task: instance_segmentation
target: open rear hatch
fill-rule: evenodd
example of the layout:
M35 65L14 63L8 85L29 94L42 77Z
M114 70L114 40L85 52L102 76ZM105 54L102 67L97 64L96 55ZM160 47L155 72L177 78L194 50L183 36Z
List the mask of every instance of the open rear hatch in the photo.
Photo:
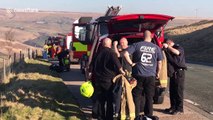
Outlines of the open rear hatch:
M165 15L153 14L132 14L130 15L123 15L114 17L110 20L108 24L109 26L109 34L121 34L136 33L140 33L146 31L144 30L149 30L153 33L161 27L165 25L168 21L173 19L175 17Z

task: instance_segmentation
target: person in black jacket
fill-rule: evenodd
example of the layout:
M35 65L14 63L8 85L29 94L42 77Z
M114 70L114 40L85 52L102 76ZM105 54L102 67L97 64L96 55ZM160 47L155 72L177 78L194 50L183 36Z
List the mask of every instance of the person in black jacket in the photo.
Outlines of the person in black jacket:
M69 63L68 65L64 63L64 60L69 58L69 50L65 48L66 49L60 50L62 51L57 54L59 62L59 66L61 71L64 71L65 69L69 71L70 67ZM62 49L61 47L60 49Z
M107 38L105 38L102 43L103 48L98 50L100 50L95 57L92 64L92 69L93 78L96 80L93 83L95 89L94 94L95 99L93 108L92 113L93 118L97 118L99 120L113 120L113 96L112 92L113 86L112 79L117 75L120 73L125 74L119 61L118 58L113 50L111 49L112 43L111 39ZM106 109L105 106L105 102L106 104Z
M182 47L177 44L174 43L173 40L166 40L166 43L163 44L167 59L168 65L167 64L168 70L168 75L170 78L170 85L169 89L170 93L170 101L171 107L167 109L165 109L165 112L171 114L175 115L177 114L181 114L184 112L183 107L183 93L184 89L185 73L186 68L184 50Z
M124 51L128 48L128 42L127 38L123 37L122 37L119 42L120 46L120 50L118 47L118 41L114 41L113 44L113 48L118 58L119 59L123 69L126 73L126 77L129 78L131 77L131 74L132 68L128 63L124 57L123 55ZM114 103L114 115L115 119L117 117L118 119L119 115L121 106L121 99L122 89L122 85L121 85L122 83L121 78L119 81L118 79L115 83L113 91Z

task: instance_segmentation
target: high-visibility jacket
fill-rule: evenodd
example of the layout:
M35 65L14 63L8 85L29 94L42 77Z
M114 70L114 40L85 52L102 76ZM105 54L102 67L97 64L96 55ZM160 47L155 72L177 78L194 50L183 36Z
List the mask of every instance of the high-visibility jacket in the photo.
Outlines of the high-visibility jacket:
M44 51L48 52L49 46L45 44L43 47Z
M120 114L121 116L121 120L123 120L127 118L128 117L131 119L129 120L134 120L135 116L135 107L132 94L132 90L136 85L136 81L132 84L130 84L128 80L121 74L119 75L118 75L113 79L113 83L115 83L115 81L120 79L121 77L122 81L122 87L121 102L121 110Z

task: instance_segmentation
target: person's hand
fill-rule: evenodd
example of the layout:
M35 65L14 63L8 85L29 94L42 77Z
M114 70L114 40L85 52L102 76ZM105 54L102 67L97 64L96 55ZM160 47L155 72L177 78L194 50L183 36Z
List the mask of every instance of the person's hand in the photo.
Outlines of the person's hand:
M122 70L121 73L123 75L127 74Z
M131 78L130 83L131 84L133 84L138 81L134 78Z
M132 62L131 67L133 67L137 64L135 63L133 63Z
M121 68L120 67L119 72L123 75L125 75L126 74L124 70Z
M90 71L87 75L87 79L90 80L92 79L92 73Z
M166 48L168 48L168 44L167 43L163 43L163 47Z
M159 79L160 75L160 73L157 73L156 75L156 79Z
M118 43L118 41L114 41L113 44L113 45L117 47Z

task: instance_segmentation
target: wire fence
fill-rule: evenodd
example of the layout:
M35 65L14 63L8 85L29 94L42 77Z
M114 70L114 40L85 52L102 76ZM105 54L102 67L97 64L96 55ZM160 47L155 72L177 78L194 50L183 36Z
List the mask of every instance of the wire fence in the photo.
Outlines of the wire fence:
M10 73L12 73L16 66L21 63L25 61L23 60L27 58L30 59L35 59L41 56L41 52L40 50L36 50L28 49L24 51L20 51L19 53L14 53L11 55L4 55L0 56L0 83L4 83L4 81Z

